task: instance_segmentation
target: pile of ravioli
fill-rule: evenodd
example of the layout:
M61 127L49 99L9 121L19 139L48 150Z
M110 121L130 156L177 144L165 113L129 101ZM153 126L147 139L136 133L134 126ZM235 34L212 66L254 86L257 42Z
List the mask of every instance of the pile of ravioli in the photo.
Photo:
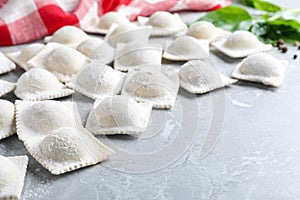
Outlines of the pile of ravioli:
M15 69L17 65L25 70L16 83L0 80L0 96L13 92L18 98L14 104L6 100L0 100L0 140L17 133L18 137L24 144L29 153L44 167L56 175L99 163L113 155L114 151L99 141L94 135L131 134L139 134L147 129L152 109L170 109L174 107L180 86L191 93L201 94L236 83L237 79L257 82L274 87L280 86L283 81L286 68L288 63L263 52L270 50L272 46L259 41L257 37L248 31L238 31L231 33L216 27L212 24L204 21L195 23L188 28L181 20L178 15L159 11L148 17L139 17L136 23L130 22L127 18L116 12L110 12L104 15L93 24L85 28L86 33L105 34L104 40L89 35L76 27L66 26L58 30L51 36L45 37L45 44L38 43L29 45L20 51L6 54L0 53L0 74L7 73ZM11 198L20 198L25 176L28 160L27 156L4 157L0 155L0 199ZM233 58L246 58L237 65L230 78L218 72L209 59L210 46ZM85 127L81 123L76 104L72 102L53 100L71 95L76 92L95 100L94 109L90 112ZM184 62L179 71L167 69L162 65L162 59L175 62L179 61ZM149 43L149 37L164 37L173 36L173 41L165 45Z

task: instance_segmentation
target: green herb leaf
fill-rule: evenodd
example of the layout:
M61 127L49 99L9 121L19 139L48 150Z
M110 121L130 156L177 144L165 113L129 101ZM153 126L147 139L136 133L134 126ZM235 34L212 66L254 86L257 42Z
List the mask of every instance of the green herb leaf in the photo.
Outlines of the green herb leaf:
M207 14L203 17L197 20L198 21L208 21L212 23L216 26L230 31L235 30L235 27L238 27L240 23L244 21L251 20L252 18L248 12L244 9L240 7L236 6L228 6L221 9L211 12Z
M253 0L241 0L240 3L247 6L251 7L255 7L254 6Z
M255 8L259 10L261 10L269 12L277 12L281 10L282 8L276 5L266 1L260 0L244 0L241 2L245 5Z
M275 13L270 17L269 16L268 20L272 20L273 21L277 19L280 19L281 18L286 20L295 19L299 18L300 14L300 9L298 8L296 9L284 9L279 12Z
M244 0L248 5L252 5L253 7L269 11L271 11L260 15L252 17L246 10L240 7L236 6L229 6L207 14L201 18L196 21L204 20L211 22L216 26L230 31L242 30L246 30L252 32L257 36L263 41L267 43L273 43L277 40L281 38L290 43L300 39L300 23L296 20L300 15L300 9L282 9L277 6L273 6L273 4L268 3L261 0ZM272 13L276 10L280 10L278 12Z
M281 10L282 9L278 6L268 2L259 0L255 0L254 3L254 8L265 11L270 12L277 12Z
M263 36L264 38L268 38L274 40L281 38L285 39L286 41L291 43L292 42L295 40L299 40L300 36L300 23L295 20L291 20L277 19L278 20L270 21L266 21L265 26L266 32Z

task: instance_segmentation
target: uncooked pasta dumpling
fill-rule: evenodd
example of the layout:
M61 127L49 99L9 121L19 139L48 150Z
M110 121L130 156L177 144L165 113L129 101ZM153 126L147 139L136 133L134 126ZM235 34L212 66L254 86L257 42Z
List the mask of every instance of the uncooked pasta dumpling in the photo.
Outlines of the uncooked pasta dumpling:
M99 19L97 23L93 25L86 28L85 31L93 33L106 34L113 23L114 24L120 25L130 23L130 22L127 17L117 12L112 11L106 13L102 16Z
M136 70L146 68L154 69L159 71L162 70L162 64L141 64L143 65L139 65L132 69L138 69Z
M115 48L114 48L111 46L105 41L104 42L92 51L87 55L89 59L99 62L99 63L108 64L113 62L115 55Z
M178 61L182 61L200 59L205 59L209 57L209 41L207 40L199 40L194 38L190 36L183 36L176 38L171 44L167 45L167 46L162 57L169 60Z
M55 75L63 82L67 81L73 76L77 74L86 60L86 57L75 50L71 48L65 47L60 47L51 51L45 59L44 57L44 66Z
M53 174L57 175L84 167L96 164L106 159L115 152L107 147L98 140L90 133L82 127L78 111L75 103L69 102L47 101L38 102L18 101L16 102L17 122L17 132L19 139L23 141L27 150L39 163Z
M53 131L44 137L39 141L35 144L31 144L38 148L35 157L46 168L53 174L60 174L80 168L96 164L105 160L109 158L115 152L103 144L98 140L90 133L83 128L77 129L69 127L63 127Z
M239 63L235 69L232 74L233 77L241 80L245 80L250 81L264 83L262 84L278 87L281 85L284 79L285 72L288 64L288 62L284 60L280 60L269 54L265 53L258 53L247 57L240 63Z
M151 32L152 37L153 36L164 36L177 34L177 33L186 31L187 30L187 26L185 24L180 18L178 14L172 14L168 12L164 11L158 11L154 13L148 18L149 17L138 17L138 20L140 24L144 26L145 25L152 26L153 28Z
M227 31L220 28L215 27L214 24L211 23L207 21L200 21L193 24L188 28L187 35L190 36L191 36L197 39L206 39L210 41L211 42L213 42L224 37L229 34L231 33Z
M186 63L181 67L179 72L180 82L181 87L182 87L191 93L200 94L208 92L212 90L227 86L236 82L238 81L230 78L229 78L218 72L216 68L211 64L207 61L197 60L193 60Z
M85 32L78 28L74 26L63 26L63 27L54 32L54 33L49 39L47 42L53 42L58 43L72 47L75 47L87 38L88 36Z
M162 61L162 49L160 45L158 44L149 44L142 42L138 42L134 41L127 44L119 44L117 45L115 61L114 62L114 68L117 70L123 71L127 71L130 69L136 68L141 65L149 64L160 65Z
M29 60L39 52L42 50L45 45L44 44L36 43L35 44L31 44L25 47L25 48L20 51L12 52L5 55L9 58L19 66L26 71L30 69L30 67L27 62Z
M12 135L16 132L15 127L15 108L14 104L6 100L1 100L0 98L0 136L0 140L8 137Z
M88 55L99 46L104 42L103 40L99 38L90 37L86 39L79 44L76 48L78 51L87 56Z
M114 53L115 49L108 44L107 42L102 40L103 39L95 38L88 38L82 42L77 46L77 50L79 51L92 60L98 60L96 61L105 64L107 64L112 62L114 58Z
M110 27L109 31L105 38L105 39L108 43L114 47L116 47L117 43L128 43L132 41L135 41L148 42L150 35L151 31L151 27L139 27L136 25L132 23L125 23L127 24L118 25L114 24L114 25Z
M177 73L173 71L164 72L153 69L147 68L140 68L142 69L130 70L125 81L121 94L132 98L139 102L149 102L153 103L153 108L170 108L174 106L178 91L179 87L179 78Z
M99 101L97 101L94 110L91 111L88 118L86 128L92 133L96 135L109 134L136 134L145 131L148 125L149 120L152 109L152 103L138 103L131 98L116 95L116 96L109 97Z
M0 199L3 200L13 199L16 200L20 199L24 184L25 176L28 163L28 157L26 156L21 156L7 157L0 155Z
M108 30L113 23L118 24L118 25L125 24L130 22L127 17L117 12L112 12L114 11L104 14L99 20L98 25L100 28Z
M45 101L23 101L17 100L16 105L16 109L17 133L20 139L24 139L25 140L30 137L34 135L39 136L43 136L51 132L56 129L63 127L72 127L76 126L75 121L73 107L73 103L69 102L63 102L47 100Z
M14 63L10 60L2 53L0 51L0 74L3 74L11 71L15 69L16 67L15 63Z
M14 162L12 161L8 158L1 155L0 156L0 168L1 172L0 177L0 192L2 191L3 187L4 187L10 184L10 182L12 182L16 181L19 170Z
M73 91L73 90L66 88L66 86L60 82L59 81L53 74L48 71L44 69L38 68L34 68L21 75L17 82L17 86L15 92L14 90L15 95L21 99L34 101L39 100L53 99L68 96L76 92Z
M73 133L77 131L75 129L67 127L64 127L57 129L48 134L41 142L40 145L41 153L49 159L58 162L75 161L79 161L85 157L86 155L83 144L81 142L81 138L76 134Z
M110 31L108 35L107 34L105 38L106 40L108 39L115 36L119 35L123 33L129 32L135 30L139 28L138 26L132 23L127 23L129 24L124 24L120 25L114 24L110 29Z
M268 44L265 44L259 41L257 37L252 33L248 31L247 31L242 30L231 33L228 37L216 42L212 43L213 47L214 46L220 51L229 56L234 58L238 58L245 57L252 54L267 51L271 49L272 49L272 45Z
M67 85L77 91L93 99L102 99L119 93L122 87L123 81L124 83L125 74L121 72L114 70L109 66L96 62L92 62L83 67L83 69L79 72L77 76L72 79Z
M6 81L0 80L0 97L11 92L16 88L16 84L14 83L13 83Z
M78 51L72 48L62 45L55 43L49 43L35 56L28 61L28 64L33 68L43 68L53 73L59 80L63 82L67 82L74 76L78 73L84 63L88 61L87 57Z

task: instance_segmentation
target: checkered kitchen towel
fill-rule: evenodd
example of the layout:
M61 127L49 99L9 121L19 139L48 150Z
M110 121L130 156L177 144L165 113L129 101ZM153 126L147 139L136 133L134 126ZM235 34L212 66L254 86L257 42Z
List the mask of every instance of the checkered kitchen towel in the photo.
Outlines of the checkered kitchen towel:
M109 11L118 11L126 15L129 19L134 20L138 15L147 16L158 10L172 11L185 10L213 10L227 5L231 3L231 0L0 0L0 46L19 44L42 38L47 35L51 34L64 25L72 25L82 27L94 22L97 15L101 15Z

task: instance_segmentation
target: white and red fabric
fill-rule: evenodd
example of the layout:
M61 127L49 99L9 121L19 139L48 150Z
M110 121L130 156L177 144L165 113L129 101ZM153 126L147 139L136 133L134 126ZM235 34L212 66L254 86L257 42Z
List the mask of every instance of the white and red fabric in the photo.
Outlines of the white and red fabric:
M0 46L19 44L39 39L54 32L61 27L67 25L73 25L78 27L82 27L93 20L93 16L98 14L100 16L109 11L117 11L123 13L131 20L135 20L137 16L148 16L158 10L170 11L189 10L207 11L217 9L230 4L232 0L23 0L0 0Z

